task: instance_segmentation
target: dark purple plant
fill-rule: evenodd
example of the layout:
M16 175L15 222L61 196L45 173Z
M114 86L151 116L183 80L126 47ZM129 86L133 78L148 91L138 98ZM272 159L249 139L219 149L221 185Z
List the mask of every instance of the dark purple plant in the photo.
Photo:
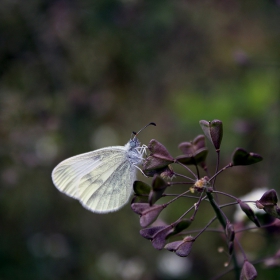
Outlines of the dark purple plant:
M223 123L219 120L208 121L202 120L200 124L204 133L216 151L217 157L215 173L210 176L206 163L208 152L205 142L205 135L198 135L193 141L178 144L182 154L174 158L165 146L155 139L151 140L148 146L149 153L143 164L143 173L148 177L152 177L151 186L141 181L134 181L134 189L135 195L131 204L132 210L140 216L140 224L143 228L139 233L145 238L151 240L153 247L159 250L166 249L181 257L187 257L191 252L193 246L203 232L211 230L210 226L217 219L224 230L215 229L219 234L224 234L224 241L227 245L229 258L227 272L234 270L238 279L253 279L257 278L257 272L253 264L260 261L249 261L239 239L238 234L250 229L275 227L280 216L280 209L277 205L278 198L275 189L267 190L259 200L253 201L256 206L272 217L269 224L261 224L256 215L248 203L252 201L243 201L230 193L219 191L215 184L217 176L227 169L236 166L253 164L263 160L261 156L255 153L249 152L241 148L235 148L230 163L222 168L219 167L220 157L220 149L223 136ZM155 224L162 211L182 197L189 199L196 199L195 203L180 216L177 220L170 224ZM245 227L236 231L237 226L223 211L223 207L228 207L237 205L256 226L251 228ZM196 236L191 235L189 229L196 217L202 203L207 203L214 211L214 217L199 230L192 232L197 232ZM189 186L184 192L175 195L167 192L168 190L178 184ZM181 165L188 174L180 174L175 172L172 166ZM226 196L232 199L230 203L222 205L219 202L219 196ZM163 197L171 198L167 203L157 203ZM236 251L240 252L242 256L241 262L236 256ZM277 253L272 258L275 264L279 258ZM175 176L183 180L179 182L172 180ZM195 172L188 167L194 166ZM200 174L201 170L205 173L202 177ZM218 276L212 279L218 279Z

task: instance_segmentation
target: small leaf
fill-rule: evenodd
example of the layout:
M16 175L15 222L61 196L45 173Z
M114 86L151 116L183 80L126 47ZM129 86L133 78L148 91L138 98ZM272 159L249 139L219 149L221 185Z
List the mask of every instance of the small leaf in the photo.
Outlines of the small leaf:
M259 209L263 209L266 213L276 218L280 219L280 210L277 205L278 199L276 191L273 189L267 191L262 195L261 199L256 201L256 205Z
M258 202L262 204L264 206L272 206L277 204L278 200L277 194L275 190L273 189L266 191L262 196L260 200Z
M161 143L154 139L152 139L149 144L148 147L151 153L146 159L143 164L143 166L144 172L155 169L160 169L165 167L174 162L174 158L172 157L168 151Z
M148 199L150 206L151 206L158 200L162 197L162 194L160 192L152 191L151 192Z
M195 160L196 163L199 164L204 163L208 154L208 149L206 148L202 148L198 150L197 150L194 156Z
M251 221L255 223L257 227L260 227L260 224L255 214L249 205L241 201L239 203L240 207L242 210L247 216Z
M229 255L233 255L232 254L234 247L234 243L235 242L231 241L228 243L228 247Z
M163 144L154 139L152 139L149 143L148 147L152 155L161 159L168 161L170 161L170 163L174 161L173 157L170 154Z
M153 188L149 195L149 201L150 205L153 205L157 200L161 198L167 186L167 184L160 176L156 175L153 180L152 184L152 188Z
M170 227L165 225L166 226L159 226L153 227L142 229L140 231L140 235L145 238L151 240L152 240L155 235L160 231L168 227Z
M195 161L193 156L187 155L180 155L176 157L176 160L186 165L195 165Z
M208 150L205 146L205 136L203 135L198 135L193 141L180 143L178 147L182 152L184 154L177 157L176 156L176 160L186 165L195 165L200 164L205 165L205 161L208 151Z
M228 220L226 223L225 233L228 241L228 246L229 254L231 255L233 251L234 246L234 242L235 234L234 227Z
M255 268L251 263L246 260L245 260L241 271L240 280L253 280L257 278L257 272Z
M164 205L155 205L151 207L149 203L132 203L131 206L132 210L139 215L140 215L140 225L143 227L145 227L154 222L160 213L165 207Z
M189 142L184 142L180 143L178 147L182 152L183 154L188 155L194 155L196 151L201 149L204 148L205 148L205 136L203 135L198 135L193 141Z
M250 165L258 162L262 160L263 158L259 155L255 153L249 153L245 150L241 148L237 148L234 152L232 158L232 162L234 166L241 165Z
M187 257L190 253L192 248L193 242L193 241L189 242L185 242L179 246L179 247L175 252L178 256L183 257Z
M183 219L179 221L175 226L173 232L174 233L176 234L184 230L190 226L192 222L190 219Z
M178 147L182 152L185 155L192 156L195 150L194 151L193 143L191 142L183 142L179 144Z
M263 210L268 214L276 218L280 219L280 208L276 205L272 206L265 206Z
M228 221L227 222L225 231L228 241L233 241L235 236L234 226Z
M136 196L138 195L134 196L131 202L131 206L133 203L148 203L148 196Z
M182 240L181 241L177 241L166 244L164 248L170 251L174 251L178 256L182 257L186 257L190 254L191 250L194 240L191 236L187 236L189 237L186 237Z
M205 136L203 135L198 135L192 142L192 143L194 146L196 151L200 149L205 148Z
M166 242L166 238L169 233L172 229L172 227L170 225L165 228L157 232L154 236L152 240L152 244L154 248L160 250L164 248Z
M167 236L172 229L172 226L170 225L166 225L164 226L160 226L148 228L140 230L140 234L145 238L151 240L152 242L153 247L159 250L163 249L164 246L166 241L165 240Z
M176 159L177 160L182 163L186 165L196 165L205 162L206 156L207 158L208 150L207 148L203 148L199 150L192 154L188 154L177 156Z
M152 183L152 189L155 191L163 192L166 188L167 187L167 183L159 176L155 176Z
M161 212L164 208L164 206L162 205L154 205L154 206L147 208L142 212L140 219L140 223L141 227L146 227L155 221Z
M173 225L173 231L169 233L168 238L177 234L184 230L190 226L192 222L190 219L183 219L178 222L174 224Z
M151 187L147 184L141 181L134 181L133 188L135 194L140 195L148 195L150 193Z
M178 248L183 242L184 241L181 240L172 242L166 244L164 248L170 251L172 251L172 252L177 250Z
M154 177L154 175L158 175L162 177L163 178L173 179L175 175L174 174L173 169L172 171L171 165L167 165L169 166L164 166L163 168L147 170L148 169L144 169L145 167L144 165L143 170L143 171L146 176L150 177ZM145 162L144 163L145 165Z
M223 135L223 125L221 121L219 120L217 120L209 121L202 120L199 122L203 131L206 136L212 143L216 149L216 150L220 149L220 147Z
M144 211L149 208L150 208L150 207L149 203L132 203L131 206L132 210L139 215L141 215L143 212Z
M143 164L143 171L145 174L150 176L151 175L157 174L159 172L155 172L154 170L162 169L168 166L171 162L172 161L169 161L155 157L156 156L148 156L145 160ZM150 171L153 171L153 172L154 173L150 173Z

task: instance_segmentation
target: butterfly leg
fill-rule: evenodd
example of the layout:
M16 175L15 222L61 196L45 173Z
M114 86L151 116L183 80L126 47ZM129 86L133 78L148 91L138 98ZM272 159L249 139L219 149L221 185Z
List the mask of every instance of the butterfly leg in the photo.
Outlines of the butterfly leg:
M144 174L143 170L136 165L134 165L144 176L148 178L148 176Z
M146 151L148 148L149 147L143 144L142 146L137 148L137 149L142 156L143 156L144 153L146 153Z

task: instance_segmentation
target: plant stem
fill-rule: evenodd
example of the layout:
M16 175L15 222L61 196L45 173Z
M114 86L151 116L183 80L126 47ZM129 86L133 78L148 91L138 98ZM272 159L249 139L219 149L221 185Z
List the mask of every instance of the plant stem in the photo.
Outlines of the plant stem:
M213 193L222 194L222 195L230 197L237 201L239 200L239 199L232 195L219 191L214 190Z
M166 203L165 206L166 207L167 206L178 199L183 196L187 193L191 191L189 190L186 191L179 195L174 198Z
M195 164L195 166L197 174L197 178L201 178L200 177L199 169L197 164Z
M230 164L227 165L223 168L214 174L209 180L210 181L214 179L216 178L214 177L216 177L222 172L228 168L232 167L233 166L231 162Z
M240 249L240 250L242 253L244 260L244 261L247 260L247 257L245 252L238 239L236 237L234 241L235 241L238 245Z
M217 216L217 217L224 229L226 228L226 221L224 213L222 211L219 206L214 199L214 198L210 192L206 192L206 194Z
M167 182L168 187L169 186L176 185L184 185L189 184L193 185L195 183L193 182Z
M188 167L177 160L175 160L174 163L176 163L182 166L186 169L197 179L198 179L196 174L189 168Z
M211 219L203 229L198 233L196 237L194 237L194 241L195 240L209 227L211 223L215 221L217 218L217 216L215 216L215 217Z
M197 203L195 205L195 210L191 218L189 219L192 221L193 221L195 217L198 210L200 204L202 200L202 195L203 197L204 192L202 192Z
M195 206L194 204L193 206L188 209L185 213L178 218L176 222L182 220L180 219L184 219L182 218L191 211ZM205 196L201 199L203 200L207 197Z
M181 194L163 194L162 197L168 197L172 196L176 197L180 195ZM198 196L184 195L182 197L192 198L196 199L200 199L199 198ZM149 195L144 195L147 196Z
M218 206L221 208L230 206L238 204L238 202L234 202L225 204Z
M217 156L217 162L216 167L215 174L217 174L219 166L220 158L220 150L218 150L220 149L216 150ZM213 180L213 184L212 185L214 190L215 190L215 186L216 176L213 178L212 176Z
M180 177L188 179L192 181L193 182L195 182L195 180L187 176L177 173L174 172L174 175Z

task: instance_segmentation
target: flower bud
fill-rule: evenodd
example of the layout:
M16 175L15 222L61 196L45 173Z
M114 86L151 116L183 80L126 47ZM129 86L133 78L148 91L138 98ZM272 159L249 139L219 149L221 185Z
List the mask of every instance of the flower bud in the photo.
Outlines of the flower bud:
M255 268L251 263L246 260L245 260L241 271L240 280L253 280L257 278L257 272Z
M206 136L212 143L216 149L217 150L221 149L220 148L221 143L223 135L223 125L221 121L219 120L217 120L209 121L202 120L199 122L203 131Z
M234 166L241 165L250 165L258 162L262 160L263 158L259 155L255 153L250 153L245 150L241 148L236 148L232 156L232 163Z

